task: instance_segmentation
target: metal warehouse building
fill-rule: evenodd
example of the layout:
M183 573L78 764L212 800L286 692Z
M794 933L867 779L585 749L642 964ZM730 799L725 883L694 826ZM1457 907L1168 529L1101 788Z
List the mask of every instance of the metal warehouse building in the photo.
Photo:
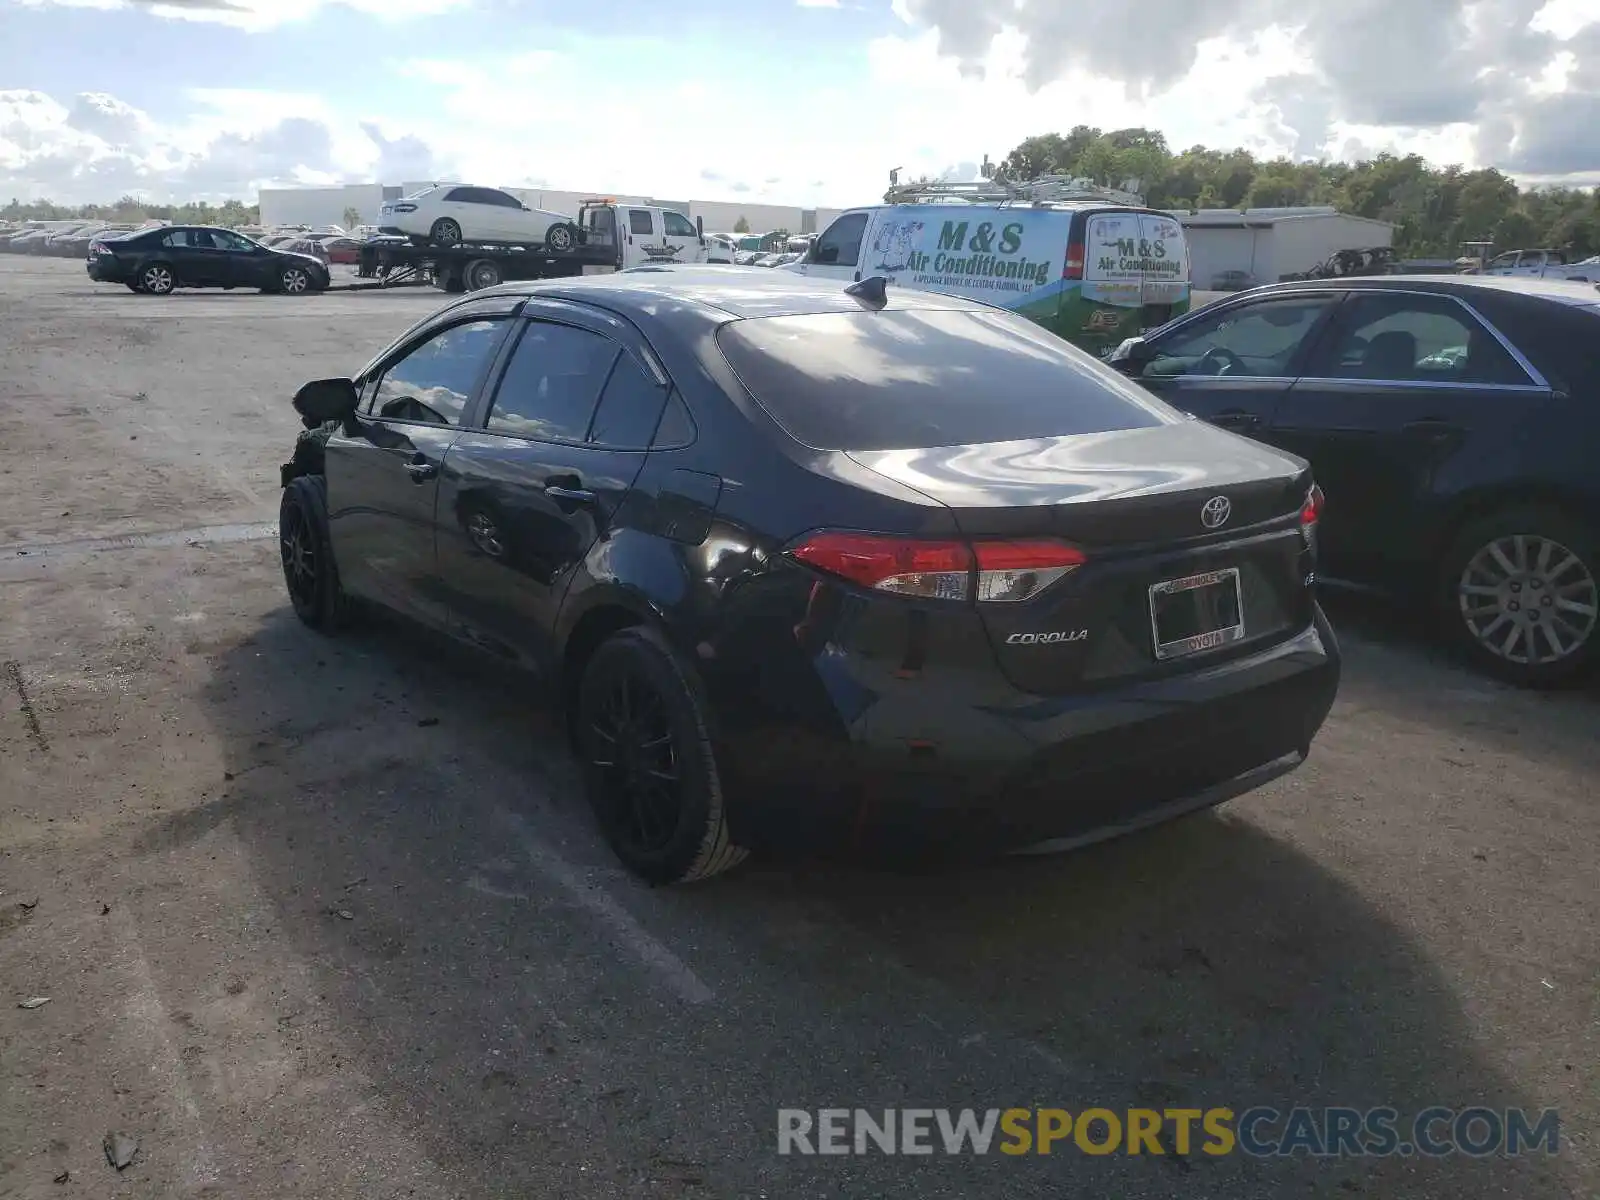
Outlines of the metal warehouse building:
M1227 286L1220 277L1229 272L1244 272L1253 284L1273 282L1287 274L1303 272L1317 266L1338 250L1392 246L1395 226L1387 222L1342 214L1332 207L1179 210L1172 213L1185 228L1189 244L1192 284L1200 290Z

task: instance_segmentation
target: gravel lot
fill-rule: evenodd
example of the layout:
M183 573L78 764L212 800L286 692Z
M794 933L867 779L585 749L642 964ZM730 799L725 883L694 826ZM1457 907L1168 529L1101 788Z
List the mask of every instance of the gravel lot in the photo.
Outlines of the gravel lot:
M286 297L194 292L159 301L88 283L80 263L0 257L0 1166L0 1197L1165 1197L1591 1197L1600 1194L1600 800L1600 692L1545 696L1509 692L1457 667L1373 602L1331 604L1349 658L1340 702L1304 770L1215 813L1072 856L920 871L845 864L760 865L696 888L650 891L621 874L588 823L569 762L529 686L388 623L328 641L294 621L275 560L276 472L298 429L287 399L304 379L347 372L441 298L435 291ZM1556 1158L1309 1161L1167 1156L795 1157L776 1154L777 1107L1247 1106L1559 1107L1563 1138ZM138 1157L118 1176L100 1147L111 1129L137 1137Z

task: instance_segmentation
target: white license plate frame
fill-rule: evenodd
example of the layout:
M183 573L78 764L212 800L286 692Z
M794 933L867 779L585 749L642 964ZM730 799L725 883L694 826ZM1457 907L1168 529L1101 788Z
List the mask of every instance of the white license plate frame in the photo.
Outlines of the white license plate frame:
M1227 567L1151 584L1148 590L1148 603L1153 646L1156 659L1164 662L1218 649L1243 639L1245 635L1243 602L1239 568ZM1159 601L1166 597L1220 586L1226 586L1231 592L1236 622L1163 642L1159 616Z

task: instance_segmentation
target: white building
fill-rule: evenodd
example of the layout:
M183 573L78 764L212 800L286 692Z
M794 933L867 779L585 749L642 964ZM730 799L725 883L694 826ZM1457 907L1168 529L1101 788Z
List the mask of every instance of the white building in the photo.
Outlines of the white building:
M354 224L376 224L380 206L385 199L398 197L399 188L386 188L380 184L357 184L329 187L262 188L258 198L264 227L347 225L346 214L351 211L360 218Z
M1393 245L1394 224L1340 213L1333 207L1284 208L1177 210L1171 212L1187 230L1193 287L1208 290L1222 283L1220 277L1229 272L1244 272L1252 283L1274 282L1287 274L1304 272L1320 264L1336 251Z

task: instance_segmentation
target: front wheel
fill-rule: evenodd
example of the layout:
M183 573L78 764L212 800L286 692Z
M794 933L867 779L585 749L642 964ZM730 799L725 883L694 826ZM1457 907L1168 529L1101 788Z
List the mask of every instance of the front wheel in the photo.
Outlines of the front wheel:
M348 601L342 589L332 552L328 526L325 477L305 475L291 480L284 490L280 505L280 552L286 587L296 614L308 627L331 633L344 623L348 612Z
M611 637L597 649L582 675L573 713L589 798L608 842L627 868L651 883L670 884L702 879L735 867L747 852L731 843L725 804L697 676L658 634L642 628L629 628Z
M546 244L550 250L564 253L570 251L576 243L576 230L569 224L559 223L550 227L546 235Z
M1594 530L1559 510L1533 506L1503 510L1469 522L1456 537L1441 566L1440 607L1448 628L1482 666L1499 677L1524 687L1545 688L1571 683L1592 672L1600 658L1600 539Z
M279 288L284 294L293 295L299 295L304 294L311 289L311 278L306 270L297 266L290 266L283 270L279 278Z

